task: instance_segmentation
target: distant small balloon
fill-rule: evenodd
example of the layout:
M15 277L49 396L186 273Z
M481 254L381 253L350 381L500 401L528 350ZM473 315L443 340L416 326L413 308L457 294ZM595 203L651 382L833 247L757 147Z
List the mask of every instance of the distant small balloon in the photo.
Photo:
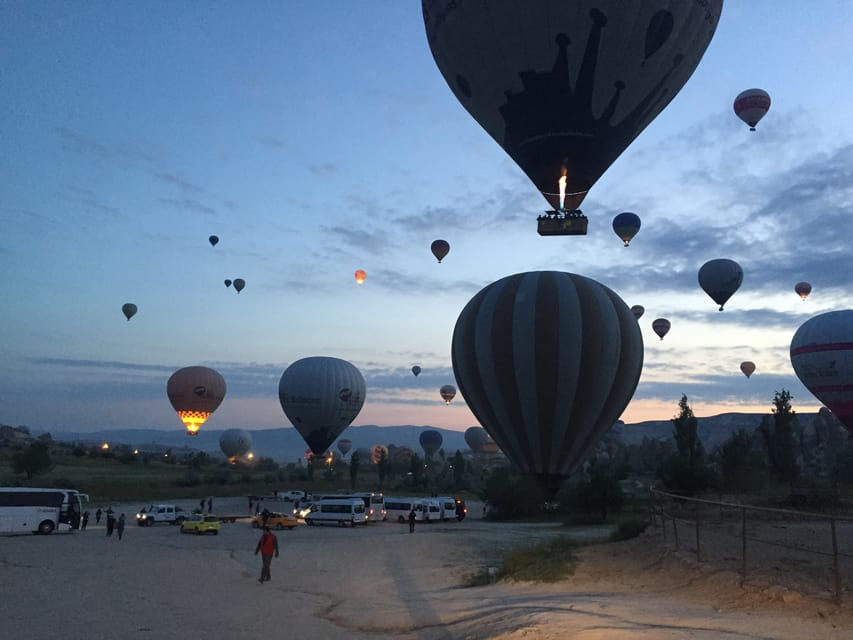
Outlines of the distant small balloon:
M641 220L635 213L629 212L624 212L617 215L612 222L612 226L615 233L623 242L625 247L628 247L631 239L637 234L641 226Z
M358 285L361 285L365 280L367 275L365 271L361 269L357 269L354 274L355 279Z
M813 287L807 282L800 282L795 285L794 291L800 296L803 301L807 298L811 291Z
M641 305L634 305L630 309L635 318L639 320L643 315L645 311L644 307Z
M233 280L233 285L235 289L238 293L242 291L246 284L244 280L240 278L238 278Z
M138 309L136 305L132 303L126 303L122 305L122 311L128 321L136 314Z
M733 107L736 114L739 118L749 125L750 131L754 131L757 124L766 114L769 110L771 103L770 95L762 89L749 89L740 93L735 99Z
M416 377L420 374L422 370L420 366L415 365L415 366L412 367L412 372Z
M756 367L754 363L750 361L745 361L740 364L740 369L744 375L748 378L754 373Z
M433 241L431 245L431 250L433 254L437 259L440 264L442 259L448 255L450 248L449 243L444 240L438 239Z
M226 279L225 278L224 283L226 287L230 287L232 285L232 281L230 279Z
M457 391L455 386L451 385L445 385L440 388L440 394L442 398L445 402L445 404L449 405L455 396Z
M671 327L670 321L664 318L658 318L653 321L652 326L654 332L663 340L664 336L668 333Z
M723 306L734 293L739 289L743 280L743 270L737 262L729 259L720 258L709 261L702 265L698 273L698 280L701 287L719 306L719 311L723 311Z
M219 240L218 236L214 235L210 235L212 236L209 236L209 241L212 246L216 246L216 245L219 241Z

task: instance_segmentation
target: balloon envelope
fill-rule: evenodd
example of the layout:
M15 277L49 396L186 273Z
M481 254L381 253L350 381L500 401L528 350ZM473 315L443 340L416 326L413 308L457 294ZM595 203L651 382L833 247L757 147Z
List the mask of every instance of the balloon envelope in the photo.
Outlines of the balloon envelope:
M833 413L853 437L853 309L825 313L812 317L800 326L794 334L790 347L791 362L796 374L805 387Z
M379 464L384 456L387 461L388 455L389 452L387 447L378 443L371 448L371 461L375 464Z
M237 278L233 280L233 286L238 293L242 291L246 284L244 280L241 278Z
M352 444L351 440L347 439L340 439L338 442L338 449L344 457L352 448Z
M641 225L641 220L635 213L629 212L624 212L617 215L612 222L613 229L616 234L624 243L625 247L629 246L630 241L637 233L640 229Z
M416 377L420 374L422 370L420 366L416 365L412 367L412 372Z
M451 385L445 385L440 388L440 394L442 398L445 402L445 404L449 405L455 396L457 391L455 386Z
M800 296L803 301L807 298L811 291L813 287L807 282L798 282L795 286L794 291Z
M548 271L513 274L487 286L470 300L458 318L452 338L452 364L458 386L469 407L498 446L521 471L535 477L553 493L618 418L633 395L643 366L643 343L640 328L626 304L614 292L594 280L571 273Z
M122 305L122 312L128 321L136 314L138 309L136 304L130 303L126 303Z
M465 442L474 453L480 453L483 445L492 440L491 438L483 427L470 427L465 431L464 436Z
M357 284L361 285L365 280L367 275L365 271L360 269L355 271L354 276L357 283Z
M191 366L180 369L171 375L167 383L167 394L172 405L186 427L188 435L196 435L199 429L220 404L226 393L226 384L224 378L216 370L202 366Z
M769 94L761 89L754 88L743 91L735 98L733 106L734 111L739 118L749 125L751 131L755 131L756 124L766 115L771 105L771 100Z
M643 315L645 311L644 307L641 305L634 305L630 309L635 318L639 320Z
M230 287L232 285L232 281L230 279L226 279L225 278L224 283L226 287Z
M216 245L219 241L219 240L218 236L214 235L210 235L212 236L209 236L209 241L212 246L216 246Z
M708 261L698 271L698 280L701 287L719 306L721 312L725 303L738 289L741 285L743 280L743 271L739 264L733 260L720 258Z
M450 248L449 242L439 239L432 242L431 247L431 251L437 259L440 264L442 259L448 255Z
M549 2L474 0L421 0L428 43L441 74L461 104L523 170L555 210L563 208L558 182L565 177L566 209L577 209L590 188L645 127L664 109L691 76L713 36L722 6L722 0L697 2L597 0Z
M430 456L437 452L443 443L443 438L440 432L433 430L424 430L419 437L419 442L424 451L427 456Z
M756 368L755 364L750 361L745 361L740 364L740 369L744 375L748 378L752 375Z
M331 357L308 357L294 362L284 372L279 383L279 398L284 413L315 454L323 454L358 415L364 403L366 391L364 378L355 366L344 360Z
M221 434L219 439L220 447L224 455L232 462L245 455L251 450L252 444L252 439L251 435L248 431L241 429L228 429Z
M669 320L662 318L658 318L653 321L652 326L653 331L658 335L661 340L663 340L664 336L668 333L671 327L671 324Z

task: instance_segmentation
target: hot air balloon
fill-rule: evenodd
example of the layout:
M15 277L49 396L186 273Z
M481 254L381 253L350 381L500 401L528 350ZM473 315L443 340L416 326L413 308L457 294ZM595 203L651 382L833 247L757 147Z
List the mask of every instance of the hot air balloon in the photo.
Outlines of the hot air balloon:
M487 432L481 427L470 427L465 431L464 436L465 442L474 453L479 453L483 445L491 439Z
M420 374L422 370L420 366L416 365L412 367L412 372L416 378L419 374Z
M532 475L552 494L616 421L629 402L639 381L643 360L643 342L639 325L627 306L615 292L591 279L571 273L545 271L513 274L487 286L468 302L456 322L452 340L452 366L458 386L471 411L505 454L522 473Z
M241 429L228 429L221 434L219 439L220 447L223 453L232 463L249 452L252 446L252 439L251 435L248 431Z
M214 235L210 235L212 236L209 236L209 241L211 245L212 246L216 246L216 245L219 241L219 240L218 236Z
M447 385L441 386L440 390L440 394L442 398L445 402L445 404L449 405L455 396L457 391L454 385Z
M661 340L663 340L664 336L668 333L671 327L671 324L669 320L662 318L657 318L652 323L652 328L654 332L658 335Z
M618 0L581 0L557 2L466 0L421 0L427 39L439 70L460 103L517 164L540 191L554 210L539 218L540 235L585 235L587 218L577 210L591 187L646 126L667 106L691 76L713 36L722 6L722 0L704 0L700 3L653 0L626 3Z
M698 280L701 287L719 306L719 311L723 311L723 305L739 288L743 280L743 271L739 264L733 260L720 258L708 261L698 271Z
M743 91L735 98L733 106L735 114L750 127L750 131L756 131L755 126L767 113L771 105L771 100L769 94L763 90L754 88Z
M232 281L230 279L226 279L225 278L224 283L226 287L230 287L232 285Z
M392 457L394 462L399 465L405 465L409 464L414 453L411 447L403 445L396 448L393 453Z
M756 368L755 364L750 361L745 361L740 364L740 369L744 375L748 378L752 375Z
M430 457L438 451L442 445L443 439L441 433L435 430L424 430L419 437L419 442L426 456Z
M196 435L199 429L220 404L226 393L226 384L224 378L216 371L210 368L202 366L189 366L177 370L169 379L167 383L167 394L172 405L186 427L188 435Z
M630 309L635 318L638 320L644 315L645 309L642 305L633 305Z
M361 409L365 399L366 390L363 376L355 366L344 360L331 357L308 357L294 362L284 372L279 383L279 398L284 413L304 439L314 453L319 455L328 449L331 444L357 416Z
M383 453L385 458L387 461L389 451L387 447L383 445L378 444L371 447L371 460L374 464L378 464L382 461Z
M624 242L624 246L628 247L631 239L637 234L641 226L641 220L635 213L629 212L624 212L617 215L612 222L613 229L617 236Z
M233 286L235 290L239 293L242 291L246 284L244 280L241 278L237 278L233 280Z
M439 239L432 242L431 247L431 251L437 259L440 264L442 259L448 255L450 248L449 242Z
M794 334L790 347L790 358L795 373L807 389L830 410L853 437L853 310L842 310L824 313L811 318L801 325Z
M795 286L794 291L800 296L803 301L807 298L811 291L813 287L807 282L798 282Z
M365 271L361 269L357 269L354 274L355 279L358 285L361 285L365 280L367 275Z
M342 456L346 456L347 453L351 450L352 446L352 441L348 439L342 439L338 441L338 449Z
M124 303L121 309L128 322L136 314L138 309L136 304L131 303Z

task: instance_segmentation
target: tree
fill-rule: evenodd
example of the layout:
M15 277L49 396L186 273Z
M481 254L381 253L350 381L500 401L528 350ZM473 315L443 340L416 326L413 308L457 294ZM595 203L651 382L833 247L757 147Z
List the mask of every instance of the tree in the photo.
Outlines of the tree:
M350 461L350 467L349 471L351 483L351 489L355 490L360 463L360 456L357 450L352 455Z
M380 456L376 466L377 466L377 471L379 483L379 488L382 489L384 481L390 470L390 461L386 449L382 448L380 451Z
M764 440L771 471L781 480L787 482L793 486L799 476L800 471L796 461L796 456L794 432L799 425L797 416L790 403L792 396L789 391L783 389L775 393L773 400L772 416L765 416L759 427Z
M453 469L454 487L458 489L462 488L464 483L464 478L466 466L464 457L461 451L457 450L453 459Z
M740 429L722 444L717 453L723 488L732 491L747 491L757 484L758 475L764 465L760 461L754 446L755 437L744 429Z
M52 466L52 461L50 456L48 443L44 441L35 441L30 444L28 448L15 454L12 460L14 473L25 473L28 481L35 475L41 474L49 470Z
M677 452L663 463L658 472L659 477L667 488L675 490L693 493L705 490L712 482L712 472L705 464L704 448L698 436L697 420L690 406L686 395L682 395L679 405L679 414L672 419Z
M609 510L618 510L622 507L624 500L624 494L618 481L607 465L593 463L589 471L589 478L578 487L578 501L581 509L587 513L599 512L602 522L606 522Z
M686 395L682 395L679 405L680 414L672 419L674 427L674 435L679 456L685 460L689 468L696 468L704 455L704 449L698 436L697 426L698 422L690 406Z

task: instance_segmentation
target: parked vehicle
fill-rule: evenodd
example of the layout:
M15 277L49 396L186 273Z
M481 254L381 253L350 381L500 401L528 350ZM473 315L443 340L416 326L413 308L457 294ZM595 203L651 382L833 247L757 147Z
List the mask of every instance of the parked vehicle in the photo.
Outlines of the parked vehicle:
M136 515L137 522L139 526L152 526L159 523L166 523L174 525L181 525L188 516L188 515L183 509L173 504L153 504L142 509Z
M82 501L88 502L88 496L72 489L17 487L1 487L0 492L0 534L27 533L49 534L53 532L68 532L79 529L82 511Z
M420 501L421 509L419 519L425 522L440 522L442 519L442 513L440 504L438 500L434 498L425 498ZM419 513L416 509L416 515Z
M277 512L271 512L267 514L266 525L272 529L281 530L286 528L291 530L298 525L298 519L293 515ZM262 513L253 517L251 521L251 527L256 528L264 527L264 522Z
M389 497L385 497L384 503L387 519L401 523L407 523L410 510L420 504L421 498L407 497Z
M440 510L440 517L441 521L457 520L457 504L456 499L446 496L440 496L435 499L439 502Z
M355 493L327 494L319 497L322 499L342 499L359 498L363 500L365 507L365 516L368 522L373 522L384 521L386 518L386 509L384 503L384 495L380 492L357 492Z
M347 499L324 499L312 504L305 516L305 522L310 526L317 524L337 524L341 526L349 525L354 527L358 524L363 524L367 523L363 499L358 498L351 498Z
M205 534L209 533L215 535L219 534L221 527L220 519L214 515L205 515L198 513L194 513L187 516L180 525L180 533L186 533Z

